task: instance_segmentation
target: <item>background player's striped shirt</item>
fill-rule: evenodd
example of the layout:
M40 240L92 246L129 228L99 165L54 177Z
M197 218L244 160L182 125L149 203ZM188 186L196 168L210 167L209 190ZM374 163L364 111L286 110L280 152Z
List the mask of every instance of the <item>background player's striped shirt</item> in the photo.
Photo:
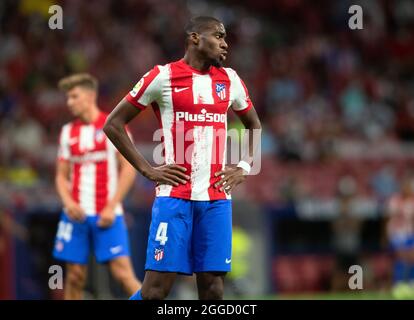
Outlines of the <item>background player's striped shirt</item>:
M138 108L144 109L151 104L154 110L163 131L164 154L166 164L177 164L186 167L192 179L186 184L175 187L167 185L157 185L156 190L156 196L167 196L201 201L231 198L230 196L211 186L220 179L214 177L214 173L224 168L226 149L227 111L229 107L239 114L247 112L252 106L246 87L235 71L229 68L222 68L210 67L209 71L203 73L186 64L183 59L163 66L157 66L143 76L131 91L127 94L126 99Z
M73 198L84 210L88 216L99 214L116 192L118 176L118 167L119 163L117 155L117 150L103 132L103 127L106 120L107 114L101 112L96 121L92 123L85 123L79 120L74 121L64 125L61 131L60 138L58 156L58 161L68 161L71 166L71 172L72 194ZM115 211L117 215L121 215L123 211L121 204L117 204Z

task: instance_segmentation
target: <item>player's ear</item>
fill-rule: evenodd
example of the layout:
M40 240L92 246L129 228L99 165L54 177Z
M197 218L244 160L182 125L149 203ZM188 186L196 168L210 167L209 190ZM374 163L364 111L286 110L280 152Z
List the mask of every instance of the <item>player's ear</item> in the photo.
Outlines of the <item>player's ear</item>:
M199 34L195 32L191 32L190 35L190 39L193 44L198 45L199 41L200 41L199 36Z
M97 92L94 90L88 90L86 91L89 98L91 102L96 102L97 98Z

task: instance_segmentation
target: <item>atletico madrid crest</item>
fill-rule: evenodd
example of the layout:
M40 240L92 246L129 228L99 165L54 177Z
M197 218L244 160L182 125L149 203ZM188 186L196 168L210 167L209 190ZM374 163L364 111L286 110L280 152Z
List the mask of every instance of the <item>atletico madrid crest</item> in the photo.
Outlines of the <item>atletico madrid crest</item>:
M163 259L164 255L164 249L162 248L156 248L155 250L154 257L156 261L159 261Z
M226 88L225 84L223 84L217 83L216 86L216 93L218 97L222 100L224 100L226 97Z
M105 135L102 129L97 129L95 133L95 140L100 143L101 142L105 139Z
M56 250L56 251L61 252L63 250L64 246L65 245L61 242L63 241L58 241L55 246Z

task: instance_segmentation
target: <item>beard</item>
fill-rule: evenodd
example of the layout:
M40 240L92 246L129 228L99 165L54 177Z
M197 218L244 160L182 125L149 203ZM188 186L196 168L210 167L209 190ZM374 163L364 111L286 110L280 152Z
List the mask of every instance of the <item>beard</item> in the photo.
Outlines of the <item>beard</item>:
M223 66L223 62L219 59L212 59L211 61L211 65L217 68L221 68Z

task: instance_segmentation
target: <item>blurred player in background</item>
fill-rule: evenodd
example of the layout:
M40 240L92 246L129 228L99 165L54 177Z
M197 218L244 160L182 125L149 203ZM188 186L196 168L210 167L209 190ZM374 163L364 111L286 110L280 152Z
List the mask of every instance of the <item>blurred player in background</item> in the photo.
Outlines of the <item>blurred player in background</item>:
M244 147L248 152L236 166L225 166L225 143L227 132L227 111L230 106L247 129L261 129L261 124L244 84L234 70L221 67L227 56L228 45L225 41L226 32L222 23L213 17L198 17L192 19L186 28L186 51L183 59L163 66L156 66L144 76L108 117L105 132L117 148L140 173L157 184L147 249L146 272L142 288L130 299L164 299L169 293L177 273L190 275L196 273L199 299L223 299L224 275L231 270L232 209L230 192L235 186L244 181L252 163L254 148L253 138L249 139L249 145ZM165 165L153 168L136 149L125 131L125 125L148 106L152 106L163 130ZM184 142L177 139L178 134L186 137Z
M135 276L129 256L129 247L127 231L123 216L123 209L121 203L134 181L136 174L134 169L118 152L102 131L107 115L99 110L97 103L98 84L96 79L88 74L74 74L59 81L59 88L66 93L67 104L75 120L63 126L60 137L56 176L56 187L64 207L58 229L53 253L54 257L67 263L64 291L65 299L81 299L87 275L87 266L91 247L99 263L109 263L109 267L114 278L121 283L126 293L130 295L140 288L141 284Z
M414 298L414 181L412 176L403 180L402 185L401 192L392 196L389 201L388 208L387 234L391 245L395 255L394 274L393 278L394 282L393 293L396 298Z

